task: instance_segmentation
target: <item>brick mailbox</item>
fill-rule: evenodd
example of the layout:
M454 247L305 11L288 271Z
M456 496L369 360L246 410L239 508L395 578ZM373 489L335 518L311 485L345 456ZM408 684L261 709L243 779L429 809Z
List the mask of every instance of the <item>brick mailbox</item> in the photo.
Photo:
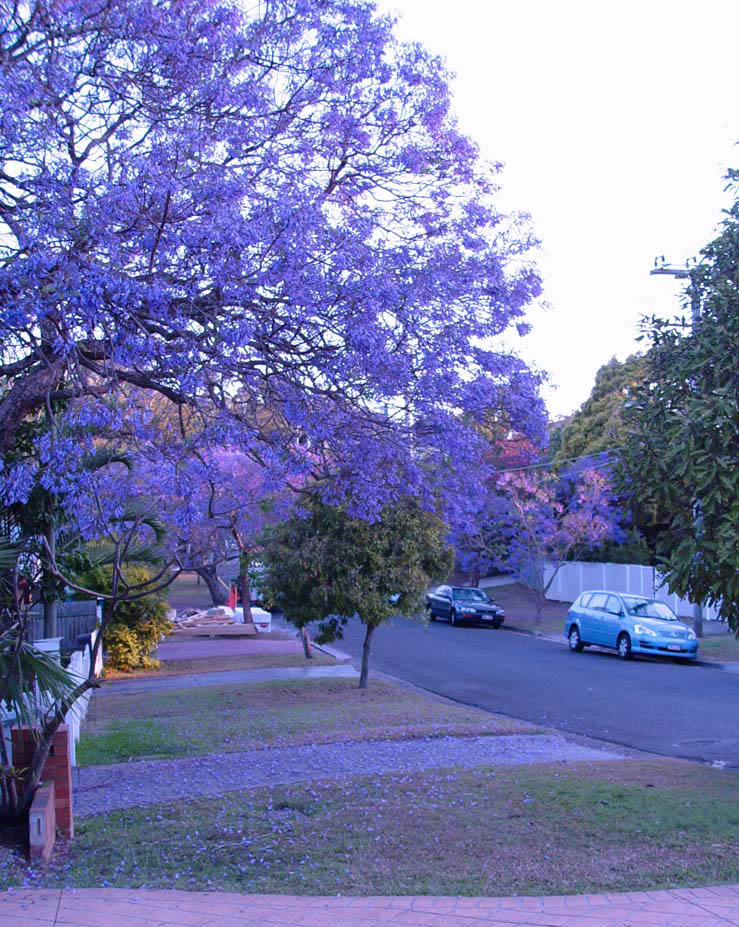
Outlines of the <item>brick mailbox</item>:
M54 846L56 835L56 821L54 803L54 780L48 780L41 785L36 792L29 814L29 854L31 861L40 859L48 863Z
M56 825L64 835L70 838L74 836L70 755L69 748L69 730L67 725L61 725L55 734L49 754L41 775L41 782L54 781L54 800ZM19 728L12 728L13 765L17 768L29 768L32 759L35 743L31 729L25 727Z

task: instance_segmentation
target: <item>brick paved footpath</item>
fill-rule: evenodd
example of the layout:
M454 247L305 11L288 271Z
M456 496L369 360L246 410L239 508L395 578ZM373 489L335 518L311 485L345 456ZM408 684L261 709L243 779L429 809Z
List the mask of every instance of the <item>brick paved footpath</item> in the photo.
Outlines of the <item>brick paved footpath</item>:
M642 893L568 896L496 898L398 897L328 897L202 893L142 889L12 890L0 896L0 927L178 927L515 927L683 927L739 927L739 885Z

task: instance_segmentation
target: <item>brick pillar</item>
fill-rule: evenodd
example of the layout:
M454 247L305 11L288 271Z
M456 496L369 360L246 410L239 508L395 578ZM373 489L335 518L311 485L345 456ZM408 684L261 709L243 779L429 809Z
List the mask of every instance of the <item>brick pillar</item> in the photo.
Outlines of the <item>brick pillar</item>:
M67 725L60 725L54 736L48 756L41 775L41 782L54 781L56 823L63 834L71 839L74 835L70 757L69 746L69 730ZM35 747L32 731L27 727L14 727L11 732L13 752L13 763L16 768L29 768Z

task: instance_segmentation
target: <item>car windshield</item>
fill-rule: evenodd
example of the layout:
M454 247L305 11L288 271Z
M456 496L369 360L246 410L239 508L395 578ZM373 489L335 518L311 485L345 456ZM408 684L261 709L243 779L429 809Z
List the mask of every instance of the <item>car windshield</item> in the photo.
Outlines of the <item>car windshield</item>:
M621 596L624 602L628 611L632 615L642 617L673 621L678 621L677 617L667 605L661 602L641 598L626 596Z
M473 588L455 588L453 591L453 597L458 600L465 601L476 601L487 602L487 597L480 590Z

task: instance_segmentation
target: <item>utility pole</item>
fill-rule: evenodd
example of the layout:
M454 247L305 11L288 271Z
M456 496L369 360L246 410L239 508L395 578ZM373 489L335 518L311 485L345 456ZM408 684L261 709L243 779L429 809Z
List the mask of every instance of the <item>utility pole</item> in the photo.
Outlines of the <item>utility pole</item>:
M650 272L651 275L669 275L677 278L690 280L691 288L690 292L691 304L691 321L693 330L700 318L700 298L695 273L697 266L695 259L686 261L684 267L667 265L664 255L655 259L653 268ZM703 638L703 610L701 604L693 604L693 630L698 638ZM700 517L700 501L696 499L693 506L694 520L698 521Z

